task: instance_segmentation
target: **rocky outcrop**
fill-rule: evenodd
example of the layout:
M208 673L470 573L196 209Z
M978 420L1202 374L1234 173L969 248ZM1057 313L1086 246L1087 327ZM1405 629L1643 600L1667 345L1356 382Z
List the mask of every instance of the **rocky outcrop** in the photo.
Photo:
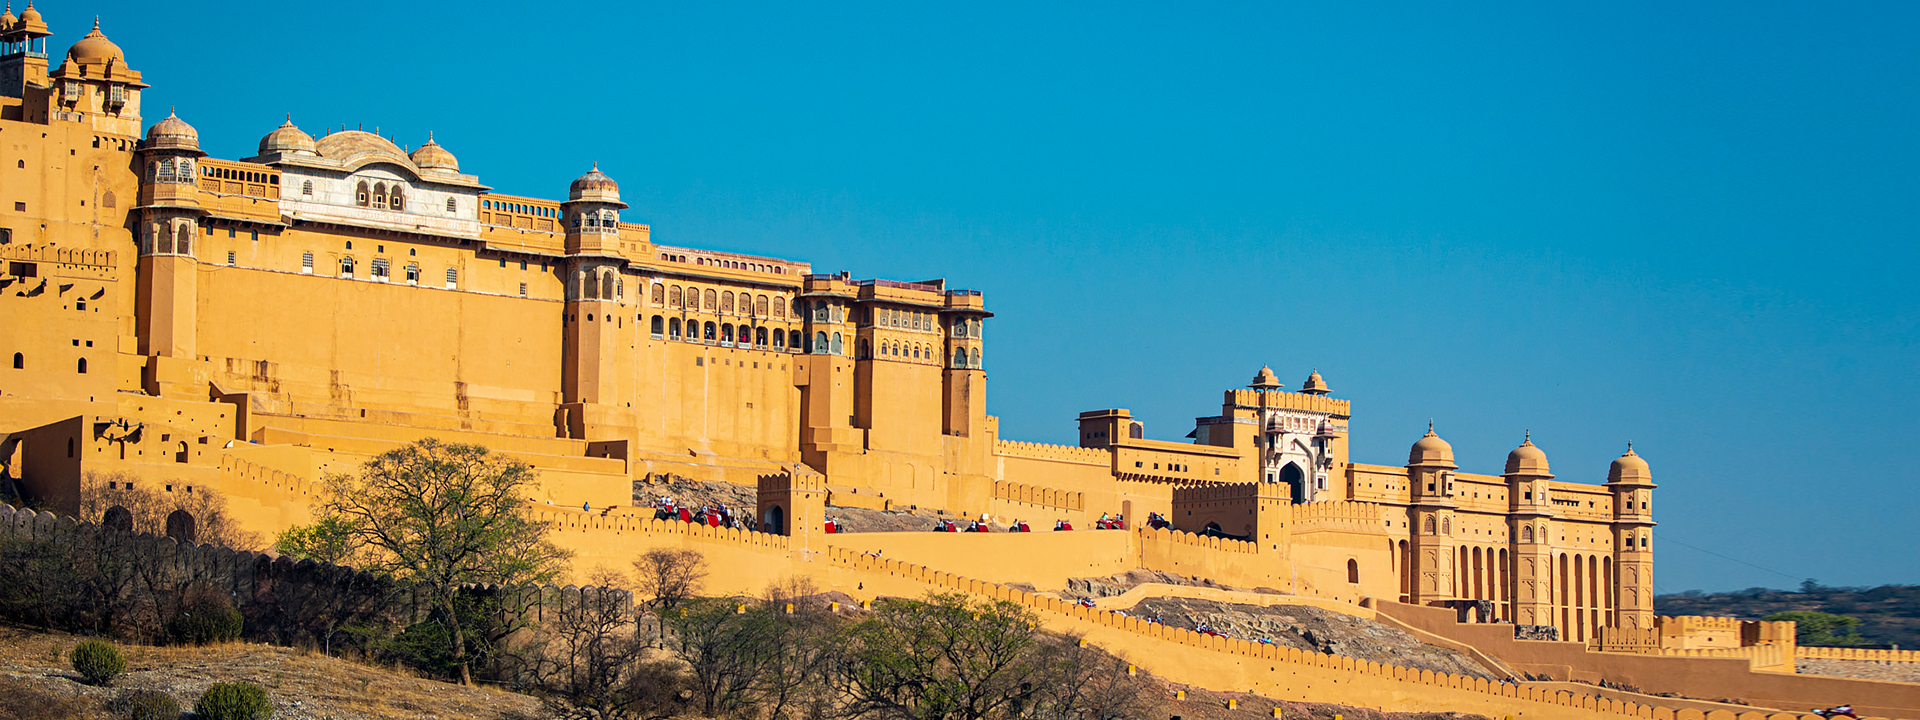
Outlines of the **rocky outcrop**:
M1163 597L1146 599L1124 612L1137 617L1152 618L1172 627L1198 629L1203 625L1223 636L1257 642L1264 639L1283 646L1401 666L1490 679L1500 677L1470 657L1454 650L1423 643L1408 633L1381 623L1310 606L1287 605L1266 607L1182 598Z

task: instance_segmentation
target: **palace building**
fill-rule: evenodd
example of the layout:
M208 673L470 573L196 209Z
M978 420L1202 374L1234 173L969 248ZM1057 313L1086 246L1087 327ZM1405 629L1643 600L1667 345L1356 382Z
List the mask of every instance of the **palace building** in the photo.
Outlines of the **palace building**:
M1364 598L1449 607L1580 641L1652 627L1651 471L1630 448L1610 466L1556 474L1530 438L1511 451L1501 472L1469 473L1436 431L1411 439L1406 462L1359 463L1348 456L1352 402L1337 398L1317 371L1294 393L1263 367L1247 387L1224 390L1218 415L1197 419L1185 442L1147 439L1143 422L1122 408L1081 412L1076 447L1004 440L986 408L989 309L982 293L935 280L896 281L817 272L808 262L655 244L647 225L634 222L613 175L594 167L548 197L501 195L429 134L401 140L361 130L266 127L251 158L210 158L189 121L219 108L152 112L140 102L148 83L98 25L59 56L48 54L49 24L34 5L0 17L0 458L13 491L46 507L74 509L87 473L123 473L159 492L221 492L247 526L267 534L306 520L326 478L400 444L428 437L484 445L532 464L543 480L534 502L575 513L560 522L588 529L632 511L645 484L675 477L759 487L758 529L791 537L796 551L854 544L932 565L976 562L952 549L962 536L821 537L819 524L834 507L1028 519L1039 530L1063 519L1116 554L1231 583L1357 603ZM1036 550L992 559L1043 589L1094 561ZM568 540L582 557L618 561L633 536L610 532ZM1101 516L1124 517L1127 532L1091 530ZM1171 527L1143 529L1152 515Z

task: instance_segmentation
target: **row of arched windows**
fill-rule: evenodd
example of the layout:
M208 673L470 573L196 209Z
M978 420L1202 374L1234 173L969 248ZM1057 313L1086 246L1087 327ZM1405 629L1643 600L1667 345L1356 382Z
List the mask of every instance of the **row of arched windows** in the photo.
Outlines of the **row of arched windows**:
M597 211L587 211L574 216L571 221L572 228L583 229L594 232L616 232L619 223L616 211L609 209L604 209Z
M166 221L149 223L142 229L141 240L141 254L168 254L191 255L193 239L195 235L194 221L189 218L176 218Z
M922 311L882 307L872 310L873 326L924 331L937 330L937 315Z
M26 360L23 353L17 352L12 355L11 364L13 369L21 370L25 369ZM88 371L88 360L80 357L77 361L77 373L85 375Z
M577 296L581 299L612 300L620 299L624 294L624 281L613 268L601 268L590 273L584 270L576 272L575 284L578 291Z
M390 186L383 182L377 182L369 186L368 182L360 181L356 191L356 206L371 207L375 209L390 209L398 211L405 211L405 200L402 184L396 183Z
M727 314L735 313L764 318L786 318L786 301L784 297L741 293L698 288L656 283L652 285L651 300L653 304L679 309Z
M175 183L195 183L194 162L191 158L164 158L157 161L149 161L148 172L148 182Z
M803 336L799 330L788 331L764 326L738 325L709 321L685 320L654 315L651 320L650 333L656 339L703 343L784 351L789 347L799 349Z

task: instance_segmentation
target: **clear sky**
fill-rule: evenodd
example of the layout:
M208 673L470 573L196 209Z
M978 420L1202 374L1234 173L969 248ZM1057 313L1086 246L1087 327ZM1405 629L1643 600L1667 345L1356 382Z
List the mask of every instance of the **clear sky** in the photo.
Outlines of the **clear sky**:
M416 147L432 132L474 174L504 192L563 199L567 183L597 160L659 242L809 260L818 271L907 280L941 277L988 294L990 406L1007 438L1072 444L1077 411L1125 406L1145 420L1149 438L1178 439L1266 363L1292 388L1315 367L1354 408L1354 458L1394 466L1432 419L1467 471L1494 473L1528 428L1563 480L1597 483L1630 439L1656 477L1658 590L1920 582L1920 389L1915 266L1920 157L1920 4L1614 3L1591 7L1304 4L958 4L486 3L143 3L42 1L58 53L87 30L94 13L147 78L150 121L176 106L216 157L246 157L287 112L307 131L364 126Z

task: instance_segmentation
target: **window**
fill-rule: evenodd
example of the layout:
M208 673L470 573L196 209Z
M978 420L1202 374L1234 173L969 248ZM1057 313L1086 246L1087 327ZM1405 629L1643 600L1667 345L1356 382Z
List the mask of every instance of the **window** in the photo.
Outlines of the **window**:
M677 318L669 319L668 326L668 338L674 340L680 339L681 335L681 321Z
M703 340L711 342L716 340L716 323L708 321L703 324Z
M353 277L354 269L354 260L350 257L346 258L342 258L340 264L340 276L349 278Z
M236 264L236 251L227 251L227 264L231 266Z
M718 295L716 291L712 289L706 289L703 294L704 302L704 308L709 311L714 311L717 307L717 303Z
M660 284L653 284L651 287L651 302L656 305L661 305L665 303L665 286Z
M24 369L24 357L23 353L17 352L13 354L12 361L12 365L13 369Z
M313 196L313 185L312 181L308 180L303 182L302 187L302 195L307 196Z
M405 269L405 279L408 284L417 284L420 277L420 269L418 265L409 263Z
M103 196L101 202L102 207L111 209L117 207L117 199L114 193L110 192L106 192Z
M843 354L843 342L841 334L835 332L832 337L831 346L831 353L837 355Z
M731 324L721 324L721 330L720 341L724 344L731 344L734 339L734 326Z
M457 213L457 206L456 199L452 198L447 198L445 205L446 212L451 213Z
M670 287L668 297L668 307L683 307L682 291L679 286L675 285Z
M84 358L79 358L77 365L77 370L79 374L86 374L88 369L87 364L87 360Z
M301 272L305 274L312 274L314 266L314 256L312 252L303 252Z
M401 186L397 185L392 188L389 198L389 208L395 211L405 211L405 201Z
M772 316L775 318L784 318L786 314L785 311L785 299L777 296L772 299Z
M815 332L813 353L825 354L828 350L828 340L825 332Z
M390 275L390 269L389 260L382 258L377 258L372 261L371 270L371 279L377 281L384 282L388 280Z
M457 284L458 274L456 268L447 268L445 278L445 287L448 289L457 289Z
M367 183L363 181L357 185L356 200L356 205L363 207L369 206L370 200L369 188Z
M754 315L758 317L766 317L769 309L769 300L767 296L763 295L756 296L754 307Z
M730 292L721 293L721 303L719 308L721 312L731 313L734 309L734 293Z
M664 318L658 315L654 315L651 321L650 333L653 339L661 339L664 333Z
M768 330L764 327L759 327L755 329L754 343L756 347L765 348L768 343Z
M387 189L385 183L376 183L373 188L372 203L372 207L376 209L386 209L387 205Z
M785 340L785 333L777 330L771 332L772 348L776 350L784 350L786 345Z
M190 250L192 241L192 226L189 224L182 224L176 227L176 239L174 251L175 253L184 255L191 254Z
M528 287L526 283L519 283L519 293L520 297L527 297L528 293Z

